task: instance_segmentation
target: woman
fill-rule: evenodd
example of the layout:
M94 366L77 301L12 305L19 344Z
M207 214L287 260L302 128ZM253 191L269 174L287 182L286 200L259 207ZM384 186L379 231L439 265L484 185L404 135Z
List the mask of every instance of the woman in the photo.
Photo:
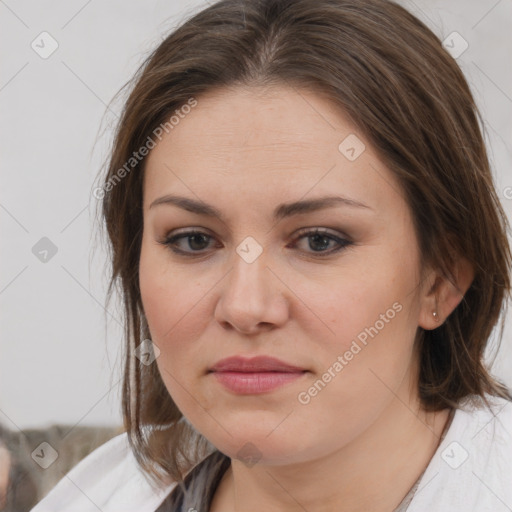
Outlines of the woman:
M387 0L221 0L194 16L165 39L140 69L120 121L107 173L95 195L101 198L112 254L112 283L121 285L127 322L123 412L127 432L101 447L72 470L35 510L225 511L274 510L341 511L512 510L512 408L508 389L490 375L482 356L509 293L510 251L506 235L507 221L495 192L473 98L460 69L435 35L403 8Z

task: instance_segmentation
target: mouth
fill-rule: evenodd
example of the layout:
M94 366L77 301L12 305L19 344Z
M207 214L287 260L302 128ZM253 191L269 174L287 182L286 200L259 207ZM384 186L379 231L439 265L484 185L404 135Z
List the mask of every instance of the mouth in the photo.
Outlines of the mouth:
M238 356L220 360L213 367L209 369L208 373L213 375L217 381L230 391L239 394L257 394L269 392L274 390L303 377L308 371L303 368L296 366L268 356L259 356L248 359Z
M246 358L241 356L234 356L220 360L208 370L211 372L246 372L250 373L259 372L271 372L290 373L303 372L305 369L295 365L290 364L270 356L258 356L250 358Z
M231 391L240 394L257 394L269 392L281 387L304 376L307 371L297 372L212 372L219 383Z

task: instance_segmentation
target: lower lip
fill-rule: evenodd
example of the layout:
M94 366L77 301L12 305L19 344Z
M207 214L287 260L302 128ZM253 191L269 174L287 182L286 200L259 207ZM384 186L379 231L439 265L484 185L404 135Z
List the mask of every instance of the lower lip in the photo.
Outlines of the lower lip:
M214 372L216 379L227 388L235 393L244 394L255 394L268 392L278 388L303 376L306 372L262 372L258 373L238 372Z

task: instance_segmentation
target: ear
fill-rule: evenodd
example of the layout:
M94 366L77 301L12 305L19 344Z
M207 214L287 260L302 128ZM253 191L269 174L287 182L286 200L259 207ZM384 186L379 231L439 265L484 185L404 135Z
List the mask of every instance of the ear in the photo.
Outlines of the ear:
M418 321L419 326L426 330L431 330L440 326L459 304L473 281L475 273L473 266L468 260L460 256L455 261L453 272L453 282L438 271L430 269L423 283L421 306ZM436 312L437 316L432 315Z

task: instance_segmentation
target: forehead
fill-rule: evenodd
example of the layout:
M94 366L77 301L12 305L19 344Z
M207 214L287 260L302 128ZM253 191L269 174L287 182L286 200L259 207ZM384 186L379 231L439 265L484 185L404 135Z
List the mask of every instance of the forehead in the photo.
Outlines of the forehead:
M263 206L275 196L297 199L310 191L312 196L335 191L347 196L365 196L377 206L386 192L396 195L398 188L391 173L387 170L357 128L350 122L339 108L324 98L307 90L275 86L270 88L254 87L240 87L218 90L198 97L196 106L180 118L179 123L167 133L151 152L146 163L144 201L146 205L158 195L167 192L189 192L202 198L216 196L220 202L235 195ZM345 153L347 139L360 155L350 160Z
M313 157L331 146L331 150L337 151L337 141L342 133L348 130L355 131L335 110L335 106L326 100L308 91L281 86L263 87L234 87L211 92L197 98L197 104L165 138L160 147L163 151L168 146L174 146L180 153L187 152L199 159L202 155L195 150L199 147L211 151L210 157L223 159L226 155L222 153L223 147L233 152L278 154L302 149Z

